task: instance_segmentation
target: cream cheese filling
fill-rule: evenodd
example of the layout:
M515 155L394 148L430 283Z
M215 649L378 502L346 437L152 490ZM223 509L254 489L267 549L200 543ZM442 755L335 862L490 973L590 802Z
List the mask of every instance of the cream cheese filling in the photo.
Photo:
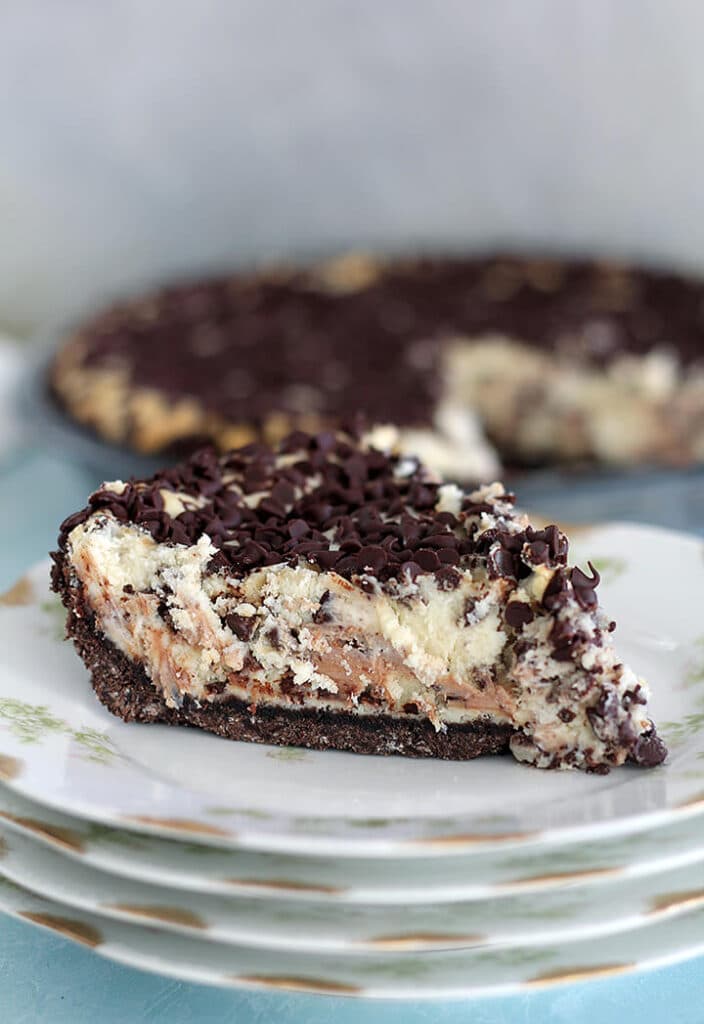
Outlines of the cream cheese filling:
M507 642L498 613L499 592L506 586L500 581L474 582L467 573L457 590L440 591L432 576L420 577L412 594L369 593L334 573L323 573L312 567L280 565L258 570L233 582L205 570L215 550L207 536L191 547L156 544L147 533L98 513L70 534L71 561L103 633L118 649L140 663L171 705L178 705L186 694L201 702L236 696L254 704L295 704L298 689L308 706L355 708L361 713L410 713L403 708L414 705L439 728L445 723L471 720L482 715L509 722L514 704L510 690L493 681L491 670ZM255 622L250 640L240 640L224 620L230 612ZM469 622L464 612L468 600L484 596L482 614ZM284 677L291 680L293 691L285 694L278 685ZM322 603L330 622L313 621ZM372 690L376 704L359 699ZM166 601L170 624L159 613Z
M487 432L502 450L530 459L596 458L604 462L620 464L655 458L669 460L701 446L701 425L693 421L690 408L693 386L701 395L704 373L690 369L686 377L675 355L663 349L640 355L622 353L604 368L586 366L573 354L541 349L522 340L494 333L458 339L446 347L444 373L446 402L474 409Z

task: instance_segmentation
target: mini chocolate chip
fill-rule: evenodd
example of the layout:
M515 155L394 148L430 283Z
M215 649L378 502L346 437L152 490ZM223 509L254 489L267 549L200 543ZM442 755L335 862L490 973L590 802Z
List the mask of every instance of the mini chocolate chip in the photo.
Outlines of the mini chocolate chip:
M310 442L310 436L302 431L298 430L291 433L281 442L280 449L283 453L288 454L294 453L297 451L306 449Z
M565 572L561 569L557 569L547 585L543 594L542 604L545 609L553 613L563 606L567 599L568 584Z
M169 534L169 539L173 544L190 545L190 537L188 531L180 524L176 521L174 521L171 526Z
M527 544L528 554L527 556L531 564L535 565L546 564L550 561L550 549L547 543L543 541L534 541Z
M457 543L457 539L452 533L445 533L426 536L423 540L423 546L435 549L450 548L456 548Z
M233 612L228 614L225 619L226 624L239 639L243 641L248 641L251 637L256 624L256 616L246 617Z
M577 567L573 568L571 574L571 581L576 599L582 608L586 611L592 610L598 603L595 591L600 582L600 576L590 561L588 565L593 575L589 577L581 570Z
M253 532L253 539L266 548L272 547L279 548L282 543L286 543L284 534L279 530L272 528L255 528Z
M405 546L409 547L419 542L423 535L425 527L417 518L405 512L401 517L401 524L402 538Z
M418 509L428 509L434 506L436 499L436 489L431 489L431 487L417 483L413 483L410 488L409 493L409 499L412 506Z
M516 561L513 554L501 547L491 549L488 558L488 563L489 573L492 578L511 577L516 577L517 573L516 566Z
M356 555L348 555L342 557L335 566L335 570L341 575L346 576L351 576L358 575L360 570Z
M331 597L330 591L328 588L321 596L318 608L314 611L312 618L316 624L323 624L332 621L332 615L326 606L330 603Z
M486 502L472 502L471 498L464 498L462 504L462 509L469 517L478 517L484 513L490 514L495 511L494 506Z
M524 542L524 534L521 532L517 533L513 533L503 530L498 530L497 534L500 545L504 550L513 554L519 554L523 548Z
M276 482L272 488L271 493L271 498L282 506L292 505L295 500L295 489L287 480L281 479Z
M618 740L621 745L627 748L632 748L639 734L634 722L631 718L627 718L619 724L618 731Z
M518 600L512 600L506 606L504 613L504 618L507 624L515 629L519 629L533 621L534 614L529 604Z
M567 708L561 708L558 713L558 717L561 721L565 723L569 723L573 721L576 716L574 711Z
M260 563L266 558L267 552L263 546L251 540L245 543L243 547L236 552L236 559L242 565L252 567Z
M434 572L439 568L440 562L437 553L431 549L421 548L414 552L414 561L424 570L428 572Z
M305 520L299 518L293 520L288 523L287 529L290 537L295 540L300 538L306 535L310 532L310 528L308 524Z
M567 619L556 618L553 622L549 635L549 639L554 648L553 657L557 660L567 661L571 659L573 649L580 641L582 637L576 629L571 620Z
M645 767L654 767L662 763L667 756L668 751L665 745L653 728L639 737L631 753L631 757L636 763Z
M325 572L336 568L341 557L340 552L335 550L322 550L316 554L314 560Z
M281 642L280 633L278 627L273 627L264 635L274 650L280 650L282 645Z
M552 652L552 657L555 661L562 662L568 662L574 659L575 648L578 643L574 640L572 641L568 641L561 645L554 648Z
M583 634L575 629L570 620L555 619L549 638L553 645L552 657L557 661L567 662L574 659L585 638Z
M376 546L365 546L358 553L358 563L362 572L370 572L377 575L387 564L387 553L382 547Z
M613 689L602 689L599 699L593 707L587 709L587 716L597 736L601 736L603 732L603 723L614 721L618 718L619 702L617 694Z
M280 554L276 552L270 552L266 557L264 561L264 566L270 566L274 565L281 564L284 560Z
M277 501L272 497L266 497L261 500L257 506L258 511L263 512L277 519L280 519L284 517L286 512L284 505Z

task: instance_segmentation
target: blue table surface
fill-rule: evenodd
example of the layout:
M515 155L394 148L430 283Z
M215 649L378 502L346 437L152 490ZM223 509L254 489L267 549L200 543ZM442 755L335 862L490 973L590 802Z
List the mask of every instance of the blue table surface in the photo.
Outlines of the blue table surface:
M326 997L231 991L181 983L114 964L59 937L0 915L0 1024L119 1024L142 1022L177 1024L212 1022L303 1024L375 1022L413 1024L542 1024L592 1021L596 1024L704 1024L704 957L641 975L617 977L585 984L559 986L525 995L447 1002L372 1002ZM84 495L99 482L90 471L37 450L27 451L0 466L0 521L3 526L3 544L0 561L0 589L4 589L30 565L43 557L55 541L57 522L81 505Z

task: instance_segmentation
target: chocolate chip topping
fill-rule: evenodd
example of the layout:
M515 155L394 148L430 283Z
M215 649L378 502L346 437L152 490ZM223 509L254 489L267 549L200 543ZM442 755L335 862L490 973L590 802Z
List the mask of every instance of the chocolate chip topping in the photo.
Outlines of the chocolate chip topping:
M332 616L327 607L331 598L330 591L326 590L322 595L319 602L319 606L313 614L312 619L317 624L324 624L332 621Z
M453 590L461 583L460 569L486 564L490 576L519 579L531 574L533 561L558 565L566 558L566 540L555 526L541 531L517 528L512 495L498 495L494 503L466 501L460 516L436 511L439 487L417 463L409 474L407 458L400 473L399 458L362 445L352 433L309 435L297 432L283 441L278 449L253 444L219 457L211 447L200 451L178 467L161 472L144 483L129 481L120 493L103 487L92 495L87 508L66 520L62 527L62 544L71 530L95 511L108 510L117 521L138 524L160 543L191 545L206 533L217 550L210 563L210 572L228 571L236 577L267 565L308 563L348 578L370 579L383 584L392 579L411 584L422 574L433 574L441 590ZM166 512L162 491L176 491L187 506L176 516ZM501 528L481 530L481 514L490 509ZM233 631L247 627L233 618Z
M668 753L666 747L653 726L647 731L642 733L637 730L631 718L625 718L618 724L618 742L629 750L630 759L636 763L645 767L655 767L664 761ZM586 712L596 736L608 737L610 730L619 719L619 700L617 692L613 689L604 688L594 706ZM636 695L631 691L627 691L621 705L627 709L626 698L632 698ZM640 698L635 702L646 703Z
M534 619L534 614L529 604L518 600L513 600L508 603L504 612L504 618L507 624L515 629L521 629L523 625L529 624Z
M590 561L588 565L592 575L591 579L584 572L577 567L573 568L571 574L571 582L575 597L582 608L586 611L593 609L598 603L595 591L600 582L600 576Z
M256 620L254 616L246 617L236 613L231 613L226 616L225 621L227 625L240 640L245 641L250 639L254 630Z
M639 736L634 745L631 756L634 762L644 767L654 767L662 763L667 756L668 751L664 743L653 728L652 730Z
M552 656L554 660L564 662L571 661L582 639L570 620L556 619L551 629L549 638L553 646Z
M315 415L335 421L362 410L374 420L429 424L440 392L440 347L444 339L498 332L550 350L565 350L585 362L603 366L625 351L639 354L675 344L684 363L702 359L704 284L675 275L582 262L556 262L500 258L496 259L422 259L390 263L357 290L331 291L314 274L303 271L213 279L173 287L107 311L86 324L80 334L88 367L124 367L136 386L155 389L172 397L195 396L208 410L233 422L262 424L273 410L296 416Z
M563 569L558 569L553 575L544 591L542 603L544 608L548 611L555 612L567 602L569 595L569 582L567 574Z

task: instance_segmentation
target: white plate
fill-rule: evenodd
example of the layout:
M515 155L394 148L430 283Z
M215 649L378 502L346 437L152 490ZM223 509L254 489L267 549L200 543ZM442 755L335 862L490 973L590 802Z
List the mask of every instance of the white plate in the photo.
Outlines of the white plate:
M322 994L383 999L406 998L415 1000L479 997L525 992L546 986L662 967L704 953L704 908L681 912L672 920L665 918L650 927L603 938L559 946L476 949L390 956L355 956L285 953L229 946L111 920L30 894L0 878L0 909L90 947L108 959L178 979L236 988L300 991Z
M434 861L412 859L376 861L372 872L366 859L302 857L244 851L230 851L206 845L167 840L76 819L30 802L0 785L0 826L51 848L71 860L121 878L150 883L189 893L245 897L254 901L279 901L345 905L391 908L501 899L512 895L523 896L555 890L584 891L593 886L612 887L657 873L679 869L704 862L704 815L689 817L672 825L642 833L565 846L531 846L524 850L505 850L444 858L439 872Z
M582 840L650 828L704 807L704 649L700 608L704 590L703 545L698 539L652 528L617 525L597 528L579 538L572 548L577 562L591 559L604 570L603 603L620 624L616 640L625 660L650 679L654 693L652 711L673 751L667 765L652 771L627 766L606 776L536 771L503 756L462 763L283 749L229 742L195 730L124 724L111 716L93 697L84 669L69 646L58 641L62 611L46 590L45 567L39 567L13 591L26 604L4 604L0 617L4 661L0 674L0 752L5 780L19 792L54 807L88 819L221 845L320 855L419 857L490 847Z
M322 904L194 894L126 879L69 861L38 843L0 828L0 875L35 893L102 916L209 939L219 943L290 952L359 954L501 947L560 945L653 925L661 918L704 904L704 864L700 864L608 885L542 890L484 900L403 907Z

